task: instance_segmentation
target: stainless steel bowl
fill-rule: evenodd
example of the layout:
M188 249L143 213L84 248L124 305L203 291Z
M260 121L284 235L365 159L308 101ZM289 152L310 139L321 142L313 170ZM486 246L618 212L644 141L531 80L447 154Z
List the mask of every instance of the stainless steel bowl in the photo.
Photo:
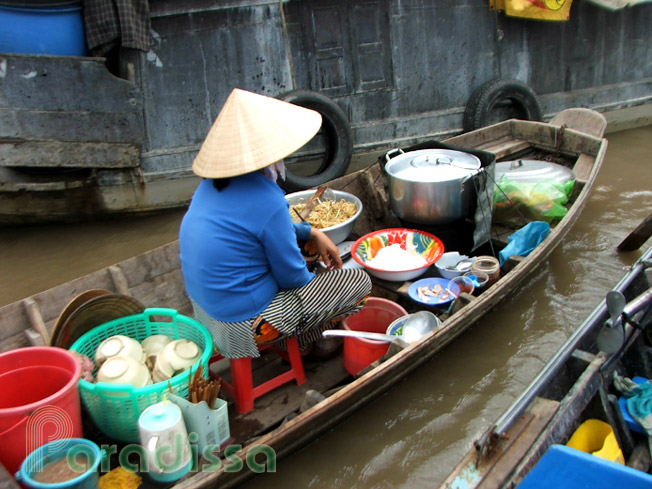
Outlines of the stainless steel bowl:
M346 240L353 230L356 220L360 215L363 209L362 203L358 197L350 193L342 191L328 189L326 195L322 200L328 198L328 193L332 193L336 201L343 199L349 202L354 202L357 206L358 210L355 215L346 221L337 225L322 229L323 232L329 236L336 245ZM316 190L305 190L286 195L286 199L290 205L293 205L307 202Z

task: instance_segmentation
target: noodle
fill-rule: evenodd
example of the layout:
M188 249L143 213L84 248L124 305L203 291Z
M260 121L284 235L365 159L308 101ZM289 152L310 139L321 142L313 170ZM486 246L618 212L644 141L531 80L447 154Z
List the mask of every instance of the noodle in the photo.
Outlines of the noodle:
M349 202L343 199L338 201L328 200L319 200L306 219L307 222L317 229L322 229L334 226L342 223L354 216L358 210L357 205L353 202ZM296 204L290 206L290 213L294 222L300 222L297 212L300 212L305 206L305 204Z

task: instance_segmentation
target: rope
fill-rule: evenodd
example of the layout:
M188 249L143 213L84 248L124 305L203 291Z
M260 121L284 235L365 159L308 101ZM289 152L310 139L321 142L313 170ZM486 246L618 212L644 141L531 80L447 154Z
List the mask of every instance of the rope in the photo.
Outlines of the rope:
M281 17L282 22L284 39L286 48L288 61L292 83L292 89L296 89L296 83L295 74L293 66L292 57L287 26L285 15L283 7L283 0L279 0L279 6Z

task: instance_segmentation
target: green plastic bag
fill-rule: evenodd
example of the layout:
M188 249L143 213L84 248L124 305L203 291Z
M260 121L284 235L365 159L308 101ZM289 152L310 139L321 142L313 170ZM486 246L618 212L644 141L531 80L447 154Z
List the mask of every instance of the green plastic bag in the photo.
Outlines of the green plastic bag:
M574 187L574 181L560 182L550 180L533 183L514 181L503 175L497 184L494 194L493 219L494 223L512 226L521 226L531 221L542 221L550 223L565 216L568 211L565 206Z

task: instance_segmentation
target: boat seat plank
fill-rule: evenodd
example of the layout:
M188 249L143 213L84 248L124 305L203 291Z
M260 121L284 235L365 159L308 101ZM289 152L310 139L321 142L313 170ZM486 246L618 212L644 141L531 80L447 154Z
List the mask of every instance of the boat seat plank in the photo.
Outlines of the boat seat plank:
M531 146L528 141L516 139L509 139L497 144L493 143L489 145L478 148L492 153L496 155L496 159L500 159L505 157L527 149Z
M591 171L593 171L595 160L594 158L586 154L581 154L578 158L572 170L575 176L577 181L585 183L589 180Z
M583 132L595 137L601 138L606 130L607 126L607 120L604 115L596 111L585 108L576 107L563 110L557 114L550 120L550 124L561 126L565 126L577 131Z

